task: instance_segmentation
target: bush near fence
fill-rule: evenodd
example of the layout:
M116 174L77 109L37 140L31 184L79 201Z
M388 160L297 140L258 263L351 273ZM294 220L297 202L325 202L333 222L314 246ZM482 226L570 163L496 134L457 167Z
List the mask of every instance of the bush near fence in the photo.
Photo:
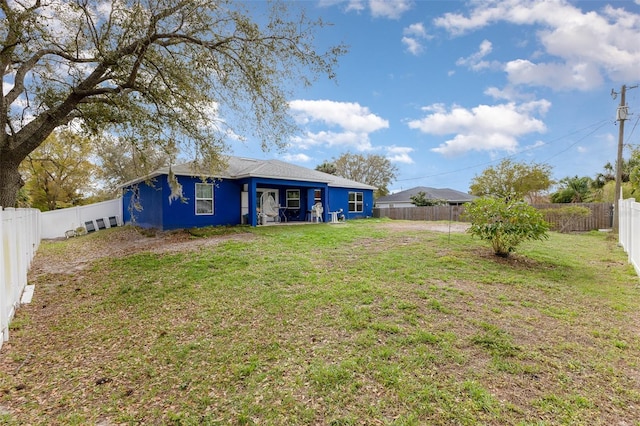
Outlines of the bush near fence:
M608 203L546 203L531 205L539 210L548 211L546 220L550 223L551 229L556 230L561 230L564 226L564 232L578 232L602 229L608 229L612 227L613 209L612 204ZM374 208L373 212L373 216L377 218L387 218L399 220L412 220L439 221L443 220L458 221L462 221L461 216L464 209L464 205L455 205L451 206L395 207ZM590 216L574 220L569 228L568 229L562 215L556 215L552 214L552 209L560 209L569 206L587 207L591 212Z
M603 229L608 229L612 228L613 222L613 205L610 203L547 203L545 204L533 204L534 207L545 212L546 220L551 224L551 229L564 232L580 232ZM566 217L559 211L569 206L572 207L583 207L587 208L592 212L588 216L577 218L567 226Z
M18 209L8 208L4 210L0 207L0 329L0 345L9 338L9 324L20 302L24 290L27 284L27 273L40 243L40 211L36 209Z

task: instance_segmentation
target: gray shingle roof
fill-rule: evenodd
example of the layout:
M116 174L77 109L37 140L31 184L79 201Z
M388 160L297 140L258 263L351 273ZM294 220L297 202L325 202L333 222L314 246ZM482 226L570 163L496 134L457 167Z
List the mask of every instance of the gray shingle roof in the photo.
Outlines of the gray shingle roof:
M409 203L411 202L411 197L416 195L420 192L424 192L429 200L430 199L445 200L450 203L459 203L472 201L478 197L472 195L448 188L433 188L420 186L385 196L376 199L376 203L398 203L402 202Z
M257 177L274 179L293 180L308 182L326 183L330 186L347 188L376 190L376 187L340 177L273 159L269 160L262 160L231 156L227 158L227 167L213 175L207 175L207 177L234 179ZM193 167L193 163L185 163L173 166L172 170L175 175L190 176L198 176ZM157 170L149 176L121 185L124 186L150 178L169 173L169 168L165 167Z

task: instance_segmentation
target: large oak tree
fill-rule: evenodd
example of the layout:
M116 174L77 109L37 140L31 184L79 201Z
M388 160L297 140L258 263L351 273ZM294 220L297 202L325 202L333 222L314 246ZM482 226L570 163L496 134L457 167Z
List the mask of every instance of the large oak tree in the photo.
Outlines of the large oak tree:
M376 197L387 195L389 191L388 187L395 178L398 171L397 167L391 163L389 159L381 155L369 154L365 155L359 154L345 153L331 162L335 167L335 175L341 176L352 180L374 186L378 188L375 194Z
M0 0L0 65L4 89L0 111L0 124L4 131L0 135L0 206L13 206L22 183L18 167L56 128L74 121L85 132L99 133L107 129L118 135L171 146L185 145L195 161L209 169L219 165L227 140L250 136L258 138L264 146L283 146L295 128L287 113L287 100L295 83L309 84L322 74L332 78L337 59L344 51L342 44L319 51L313 36L325 23L308 19L297 3L283 2L264 3L217 0Z

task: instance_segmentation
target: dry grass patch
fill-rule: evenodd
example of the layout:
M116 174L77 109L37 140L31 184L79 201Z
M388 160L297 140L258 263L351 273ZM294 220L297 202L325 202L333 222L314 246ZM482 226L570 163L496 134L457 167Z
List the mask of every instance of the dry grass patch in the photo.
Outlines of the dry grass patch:
M368 220L333 226L328 224L261 228L197 238L188 233L162 234L148 240L125 229L42 245L29 279L37 285L33 303L20 309L14 322L12 338L0 353L0 419L7 424L416 424L523 424L631 424L640 418L638 280L616 243L602 234L567 235L553 234L550 241L524 245L516 256L506 259L486 254L491 250L464 233L442 233L414 223ZM95 252L108 252L109 256L93 257L81 253L83 242Z

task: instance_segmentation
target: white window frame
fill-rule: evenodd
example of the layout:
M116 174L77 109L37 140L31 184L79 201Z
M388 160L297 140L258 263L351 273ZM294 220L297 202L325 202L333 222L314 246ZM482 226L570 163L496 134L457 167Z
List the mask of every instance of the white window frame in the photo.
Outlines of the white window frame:
M287 189L286 192L286 208L291 209L300 209L301 203L301 191L298 189ZM292 201L296 201L297 205L293 206L289 203ZM291 197L289 196L293 193L297 193L297 197Z
M348 198L349 212L352 213L362 213L364 204L364 193L362 192L350 191L348 194L349 200ZM352 211L352 204L354 208ZM353 196L353 201L352 199Z
M214 215L214 191L213 184L205 183L196 183L194 188L195 194L195 215ZM211 197L205 197L199 196L201 192L199 189L205 187L210 187ZM210 202L211 206L210 211L199 211L199 204L202 204L202 202Z

